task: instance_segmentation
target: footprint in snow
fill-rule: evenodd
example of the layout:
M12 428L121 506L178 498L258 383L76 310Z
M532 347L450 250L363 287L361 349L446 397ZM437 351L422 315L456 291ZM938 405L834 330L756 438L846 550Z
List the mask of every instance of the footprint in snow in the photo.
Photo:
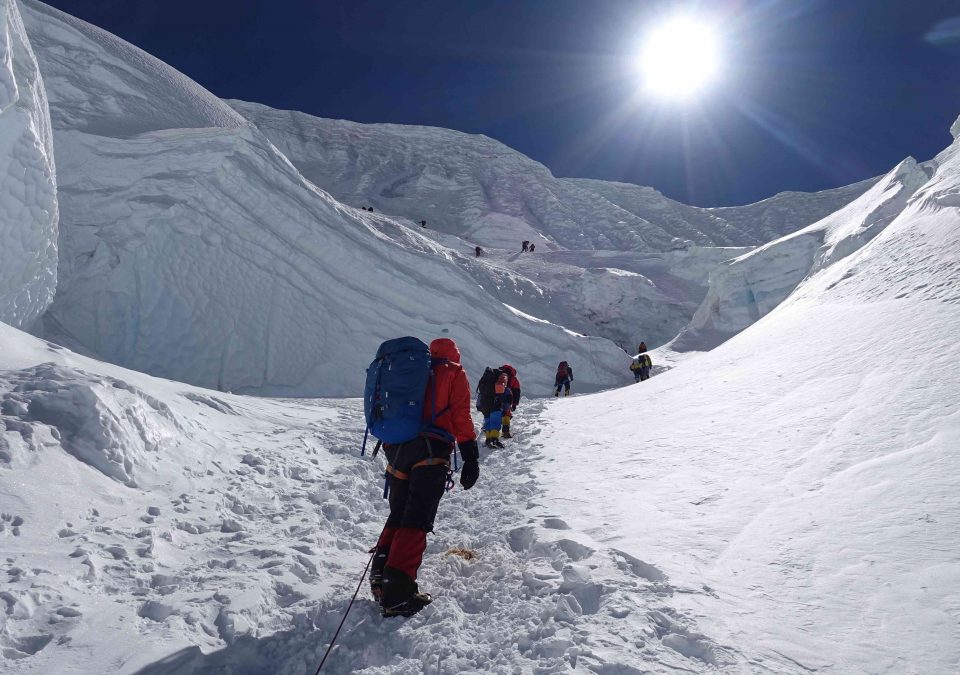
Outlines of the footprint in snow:
M543 522L543 526L548 529L565 530L569 530L570 526L563 520L559 518L553 517L546 517Z
M618 568L622 571L644 579L654 583L662 583L667 581L667 576L655 566L638 559L622 551L615 549L611 550L611 556Z
M735 662L728 650L718 645L709 638L682 625L679 620L666 611L653 610L647 614L653 623L656 635L664 645L689 659L695 659L710 665L720 667L734 664Z

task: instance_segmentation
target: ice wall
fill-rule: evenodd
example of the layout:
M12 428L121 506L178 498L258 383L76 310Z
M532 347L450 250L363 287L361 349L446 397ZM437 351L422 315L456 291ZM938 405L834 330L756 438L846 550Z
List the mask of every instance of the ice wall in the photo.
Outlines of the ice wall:
M799 231L776 240L716 268L711 275L709 291L688 326L673 343L674 348L681 351L709 349L742 330L770 312L790 295L801 282L860 249L874 238L902 212L911 196L928 180L935 164L919 165L913 158L907 158L857 199L835 213Z
M54 158L47 101L37 63L23 25L16 0L0 0L0 320L20 328L30 326L52 301L57 283L57 242L58 212Z
M458 339L472 374L485 364L510 361L547 387L560 358L578 362L582 390L612 385L622 378L624 353L607 340L581 337L556 325L515 314L487 292L463 268L462 256L383 216L349 209L312 184L253 126L206 90L166 65L112 35L33 0L24 3L24 18L47 84L59 166L62 216L61 282L54 302L44 318L43 333L51 339L129 368L222 390L280 395L359 395L364 370L380 341L404 334Z

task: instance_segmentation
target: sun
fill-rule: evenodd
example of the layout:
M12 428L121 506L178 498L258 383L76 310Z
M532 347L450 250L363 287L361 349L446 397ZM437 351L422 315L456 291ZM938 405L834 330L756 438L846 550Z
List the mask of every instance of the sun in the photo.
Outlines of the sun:
M715 32L705 23L689 17L677 17L658 26L648 33L638 56L636 64L645 90L660 97L671 99L688 99L702 91L717 78L720 70L720 56L719 41Z

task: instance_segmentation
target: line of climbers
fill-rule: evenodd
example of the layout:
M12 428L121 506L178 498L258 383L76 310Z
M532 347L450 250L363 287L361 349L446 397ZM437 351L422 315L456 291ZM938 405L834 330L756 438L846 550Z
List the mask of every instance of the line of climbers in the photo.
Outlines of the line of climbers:
M416 580L426 546L426 534L432 531L442 494L454 487L457 449L463 461L459 482L465 490L471 489L479 478L479 449L471 412L471 391L456 342L448 338L434 339L429 347L417 338L407 337L384 341L367 371L364 400L367 433L379 438L374 455L382 448L386 458L384 497L389 500L389 515L373 550L369 578L371 592L385 617L414 615L433 600L429 594L421 592ZM516 368L508 363L496 368L486 368L477 385L475 406L482 414L486 447L503 448L502 439L512 438L511 424L522 393ZM557 396L562 388L568 395L573 371L564 360L557 371Z
M384 341L367 371L364 398L366 432L378 438L374 456L382 449L386 458L384 497L389 500L389 515L372 553L369 581L371 593L380 606L383 617L414 615L433 600L429 594L421 592L416 580L426 546L426 534L432 531L442 495L454 487L457 449L462 459L459 482L466 491L472 488L479 478L479 450L471 410L471 390L456 342L448 338L434 339L429 346L413 336ZM503 448L502 439L512 438L511 425L522 394L516 368L506 363L498 368L486 368L476 387L476 407L482 414L486 447ZM565 361L561 361L556 372L554 396L569 395L574 369Z

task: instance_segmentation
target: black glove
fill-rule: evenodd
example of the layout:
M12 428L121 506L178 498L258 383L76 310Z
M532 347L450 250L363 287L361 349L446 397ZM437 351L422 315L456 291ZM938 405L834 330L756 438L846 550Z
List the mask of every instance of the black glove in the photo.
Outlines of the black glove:
M472 440L457 444L463 460L463 465L461 471L460 482L464 489L468 490L473 487L479 476L479 449L475 440Z
M464 489L468 490L472 488L478 480L480 471L478 461L476 460L464 460L464 461L461 471L460 482Z
M479 458L479 449L476 440L472 440L458 443L459 450L462 458L465 464L469 462L477 462Z

